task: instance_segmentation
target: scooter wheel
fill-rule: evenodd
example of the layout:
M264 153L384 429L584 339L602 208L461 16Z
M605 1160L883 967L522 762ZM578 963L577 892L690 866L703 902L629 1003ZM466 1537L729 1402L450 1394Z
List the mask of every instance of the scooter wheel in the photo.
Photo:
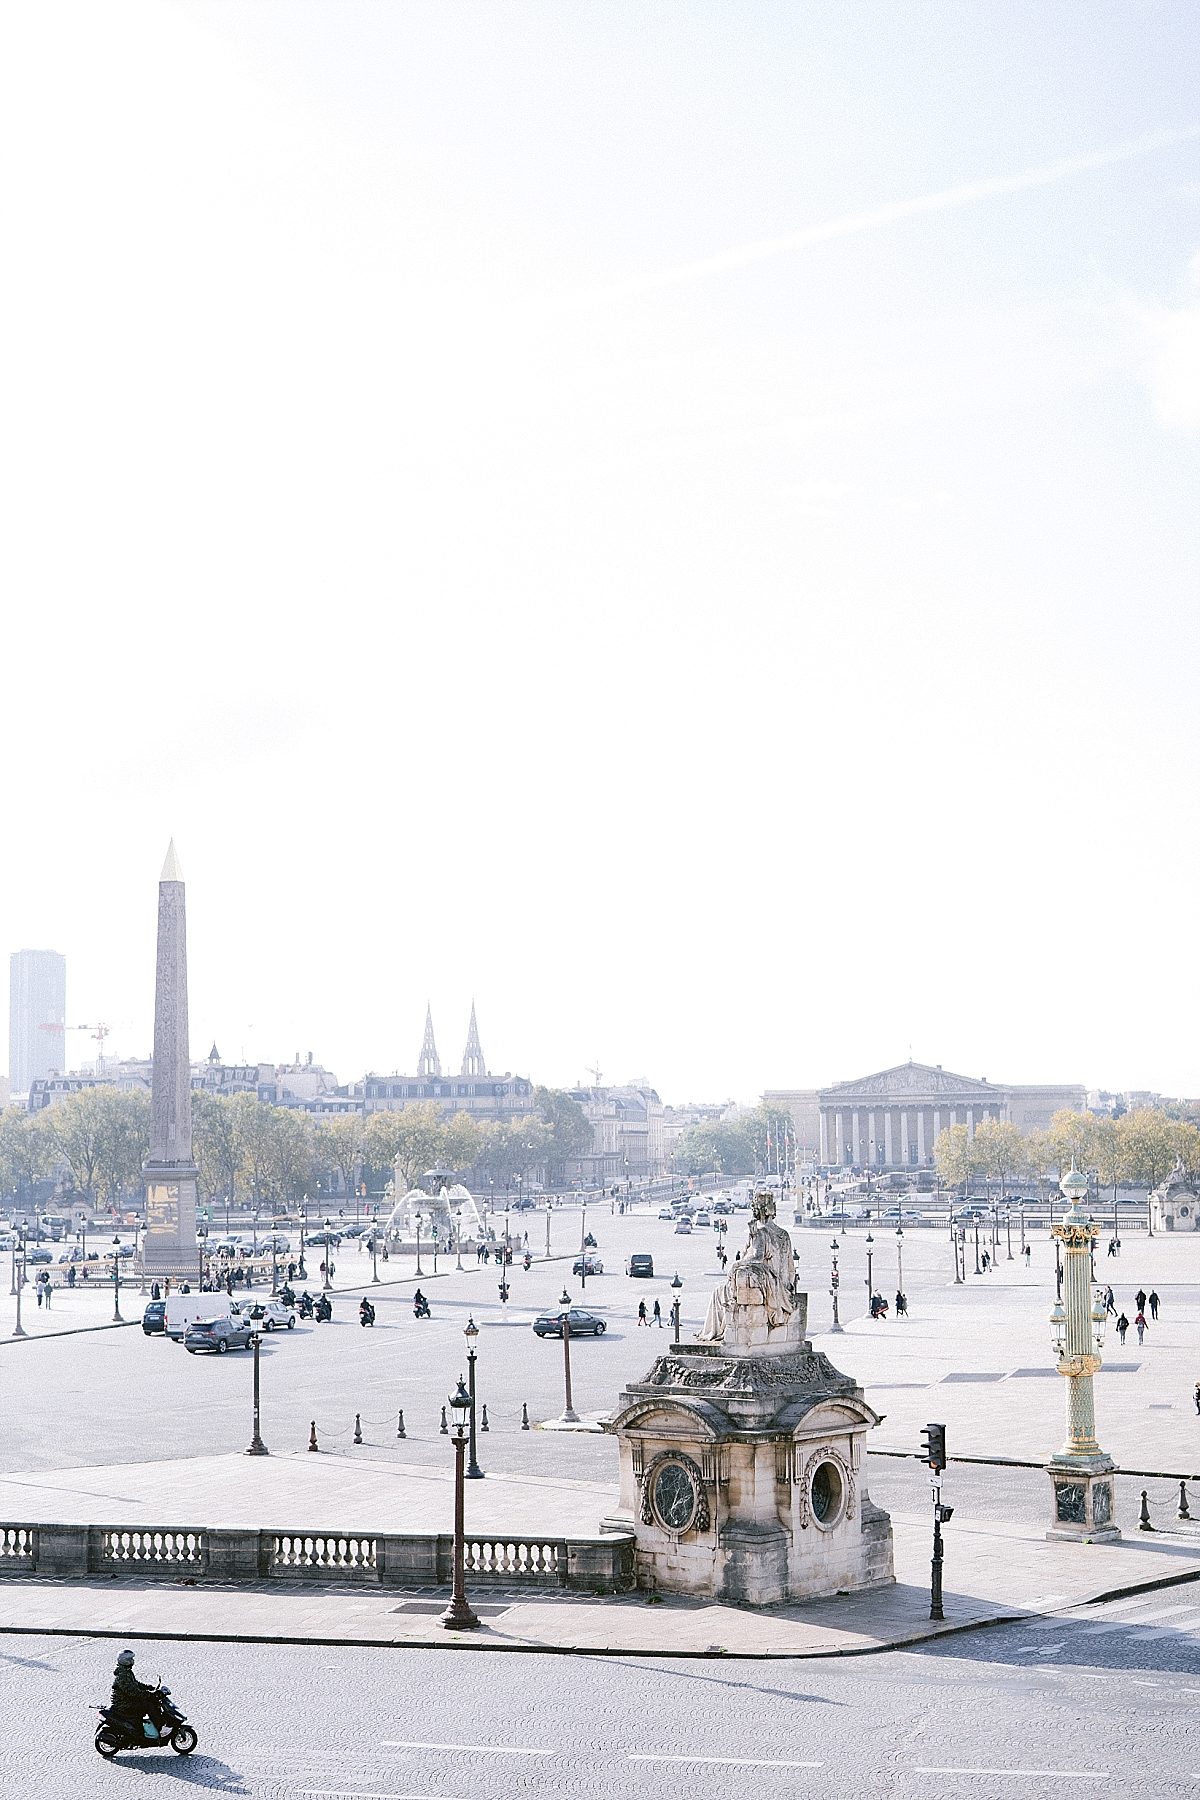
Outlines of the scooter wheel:
M94 1742L97 1752L108 1761L114 1758L122 1746L120 1737L108 1727L102 1725L96 1732Z
M198 1742L198 1736L194 1728L187 1724L181 1724L175 1728L171 1735L170 1740L171 1747L180 1755L189 1755L196 1749Z

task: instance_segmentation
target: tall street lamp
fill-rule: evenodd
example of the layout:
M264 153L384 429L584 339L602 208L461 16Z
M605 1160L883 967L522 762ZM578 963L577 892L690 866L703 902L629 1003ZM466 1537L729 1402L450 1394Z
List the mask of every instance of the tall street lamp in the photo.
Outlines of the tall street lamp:
M422 1214L418 1210L414 1215L414 1219L416 1238L416 1260L415 1275L419 1278L423 1273L421 1262L421 1246L420 1235Z
M564 1353L564 1376L565 1404L561 1419L562 1423L578 1423L578 1416L573 1407L570 1360L570 1321L571 1299L565 1288L560 1300L560 1322Z
M840 1280L838 1265L839 1242L835 1237L831 1244L832 1265L830 1280L830 1292L832 1303L832 1317L831 1332L840 1333L843 1329L840 1323L838 1311L838 1292Z
M378 1273L378 1243L377 1226L373 1221L371 1230L370 1245L372 1260L372 1284L378 1284L380 1279Z
M467 1346L468 1370L468 1384L470 1407L469 1432L469 1455L466 1473L468 1478L477 1479L485 1475L477 1460L476 1401L476 1342L480 1331L469 1314L468 1323L464 1330Z
M453 1554L453 1583L452 1598L440 1620L446 1629L471 1629L481 1623L467 1601L465 1590L465 1534L464 1459L471 1407L470 1397L460 1376L456 1391L448 1403L452 1421L451 1435L455 1453L455 1496Z
M903 1272L903 1253L904 1235L902 1226L898 1226L895 1234L896 1240L898 1267L898 1289L899 1293L904 1293Z
M113 1243L113 1268L114 1306L113 1323L124 1323L123 1319L119 1309L120 1276L120 1268L118 1252L119 1237L114 1234Z
M1099 1370L1107 1316L1104 1294L1091 1288L1090 1263L1097 1230L1083 1207L1088 1191L1087 1179L1073 1167L1059 1185L1068 1205L1062 1220L1051 1228L1063 1257L1063 1297L1056 1299L1049 1318L1058 1371L1067 1378L1067 1440L1047 1465L1053 1492L1053 1521L1047 1536L1087 1542L1115 1542L1121 1535L1114 1521L1113 1460L1101 1450L1095 1434L1094 1375Z
M461 1252L462 1236L462 1210L460 1206L456 1212L456 1228L455 1232L456 1252L456 1269L461 1272L463 1268Z
M1006 1235L1006 1260L1014 1260L1012 1248L1011 1223L1011 1210L1006 1211L1004 1220Z
M868 1298L870 1304L874 1296L873 1279L873 1251L874 1239L869 1230L866 1237L867 1270L866 1283L868 1290Z
M249 1316L255 1322L248 1341L253 1353L253 1419L252 1438L245 1455L266 1456L269 1452L261 1436L260 1427L260 1349L262 1340L259 1325L264 1316L264 1310L261 1305L256 1305Z
M978 1216L976 1215L974 1223L975 1265L974 1273L978 1276L981 1272L979 1238L979 1227Z
M324 1222L323 1288L327 1290L331 1288L332 1239L332 1220L327 1216Z
M683 1283L677 1271L673 1278L671 1285L674 1295L672 1303L673 1337L675 1346L680 1344L681 1328L681 1298Z
M18 1232L18 1239L14 1242L13 1257L13 1292L16 1298L16 1312L15 1325L11 1335L18 1338L28 1335L22 1326L21 1313L22 1288L25 1281L25 1230L22 1226ZM19 1276L16 1265L16 1244L19 1240L21 1251L21 1266Z

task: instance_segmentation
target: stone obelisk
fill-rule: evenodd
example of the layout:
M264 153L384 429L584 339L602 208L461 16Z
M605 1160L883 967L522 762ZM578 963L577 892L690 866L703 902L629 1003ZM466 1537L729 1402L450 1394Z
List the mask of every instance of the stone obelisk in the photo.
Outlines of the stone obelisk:
M196 1234L197 1171L192 1152L190 1060L188 1021L185 892L183 878L172 840L159 883L150 1155L143 1168L146 1191L145 1267L148 1274L195 1277L198 1268Z

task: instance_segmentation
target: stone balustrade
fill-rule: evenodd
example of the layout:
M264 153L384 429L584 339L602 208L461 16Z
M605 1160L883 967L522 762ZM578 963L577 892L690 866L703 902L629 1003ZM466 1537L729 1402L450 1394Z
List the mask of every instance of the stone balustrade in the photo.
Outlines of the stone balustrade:
M403 1588L447 1585L452 1576L453 1538L448 1534L382 1534L266 1531L236 1527L195 1529L0 1522L0 1578L38 1576L80 1580L104 1575L173 1580L184 1577L226 1582L304 1581ZM606 1533L584 1538L548 1538L468 1533L465 1542L466 1571L472 1585L571 1589L594 1593L618 1593L634 1587L633 1534Z

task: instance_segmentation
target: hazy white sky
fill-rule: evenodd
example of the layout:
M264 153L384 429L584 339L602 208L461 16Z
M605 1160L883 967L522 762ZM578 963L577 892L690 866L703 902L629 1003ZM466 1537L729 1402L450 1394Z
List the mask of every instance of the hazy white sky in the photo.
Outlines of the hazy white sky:
M67 954L70 1023L106 1019L121 1052L149 1045L156 877L172 833L188 879L193 1049L278 1059L310 1048L344 1078L415 1063L428 996L446 1061L460 1055L472 993L489 1062L552 1081L644 1073L673 1101L839 1079L914 1055L995 1080L1067 1079L1200 1093L1195 1045L1200 524L1200 23L1188 1L1134 3L553 3L43 0L6 10L0 36L3 239L4 728L8 751L0 948L50 944Z

